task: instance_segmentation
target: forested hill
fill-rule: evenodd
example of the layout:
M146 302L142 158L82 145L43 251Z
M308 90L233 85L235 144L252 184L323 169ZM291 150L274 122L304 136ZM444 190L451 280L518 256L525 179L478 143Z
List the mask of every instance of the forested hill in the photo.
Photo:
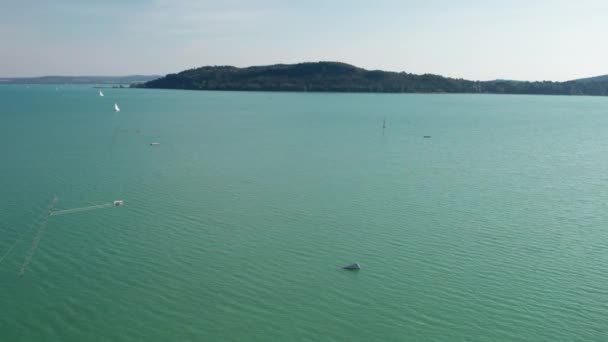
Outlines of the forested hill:
M367 70L339 62L317 62L287 65L283 64L242 68L227 66L209 66L187 70L134 86L135 87L152 88L204 90L290 91L341 92L425 93L486 93L509 94L544 94L567 95L608 95L608 81L588 82L569 81L565 82L529 82L500 80L483 82L449 78L430 74L419 75L375 70Z
M608 75L600 75L602 76L597 76L593 77L578 79L575 81L579 82L603 82L608 81Z

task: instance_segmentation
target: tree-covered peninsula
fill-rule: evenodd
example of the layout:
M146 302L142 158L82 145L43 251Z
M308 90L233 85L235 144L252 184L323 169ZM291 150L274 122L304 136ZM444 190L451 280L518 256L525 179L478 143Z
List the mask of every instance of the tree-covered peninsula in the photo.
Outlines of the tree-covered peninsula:
M475 93L520 94L574 95L608 95L608 80L600 78L596 81L579 81L555 82L547 81L535 82L499 80L491 81L474 81L450 78L431 74L418 75L402 72L392 72L362 69L348 64L336 62L313 62L315 63L282 64L241 68L230 66L208 66L186 70L176 74L169 74L164 77L144 83L133 85L133 87L150 88L204 90L278 91L348 92L407 93Z

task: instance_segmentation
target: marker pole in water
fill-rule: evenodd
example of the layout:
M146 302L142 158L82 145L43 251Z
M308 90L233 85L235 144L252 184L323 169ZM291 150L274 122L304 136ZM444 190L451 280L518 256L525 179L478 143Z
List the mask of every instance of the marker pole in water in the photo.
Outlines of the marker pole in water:
M386 119L385 117L383 121L382 132L382 133L384 137L386 126Z
M47 225L47 223L52 213L52 209L56 204L59 199L55 196L47 208L46 216L45 216L41 225L37 233L32 242L32 244L29 250L18 274L18 277L22 277L24 274L37 248L42 235Z

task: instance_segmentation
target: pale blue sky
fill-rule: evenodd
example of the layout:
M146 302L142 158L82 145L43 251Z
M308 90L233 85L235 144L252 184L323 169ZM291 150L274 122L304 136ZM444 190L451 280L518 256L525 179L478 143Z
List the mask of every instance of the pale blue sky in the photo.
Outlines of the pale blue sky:
M608 73L608 1L604 0L501 0L424 1L342 0L331 1L245 0L210 1L202 0L54 0L0 0L0 76L77 75L165 74L203 65L232 65L241 66L325 60L342 61L366 68L425 73L484 80L500 78L536 80L565 80Z

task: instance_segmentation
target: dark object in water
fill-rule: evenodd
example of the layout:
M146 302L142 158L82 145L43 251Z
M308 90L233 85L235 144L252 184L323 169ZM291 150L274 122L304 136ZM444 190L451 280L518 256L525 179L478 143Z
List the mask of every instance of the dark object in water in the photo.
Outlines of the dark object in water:
M385 132L386 126L386 119L385 117L383 121L382 131L383 137Z
M431 136L430 135L427 135L423 136L423 138L431 138Z
M343 269L350 270L360 270L361 267L360 266L358 263L353 263L348 265L347 265L343 267Z

